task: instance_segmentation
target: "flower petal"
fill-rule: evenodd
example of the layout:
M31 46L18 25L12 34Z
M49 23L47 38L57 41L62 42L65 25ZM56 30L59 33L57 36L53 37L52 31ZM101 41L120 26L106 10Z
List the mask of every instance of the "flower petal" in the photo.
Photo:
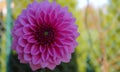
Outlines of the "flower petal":
M25 34L33 32L33 30L29 27L31 26L26 25L28 26L24 26L23 28L23 31Z
M48 49L48 54L49 52L50 56L53 56L55 58L56 57L55 52L55 50L53 46L50 46Z
M41 53L46 51L46 47L43 46L39 46L39 50Z
M44 51L46 52L42 52L42 57L41 57L43 61L47 61L49 57L48 50Z
M15 31L15 35L20 36L21 36L25 33L23 33L23 29L21 28L20 28Z
M35 25L36 23L35 17L32 15L28 13L27 17L29 22L31 25ZM29 12L29 11L28 10L28 12Z
M56 46L64 46L64 43L62 39L57 40L55 42Z
M28 39L28 37L32 36L29 34L24 34L23 37L24 39Z
M31 49L31 53L32 55L36 55L39 54L40 50L39 52L39 45L38 44L34 44Z
M29 44L29 43L25 46L24 51L24 53L30 53L31 51L32 44Z
M18 41L18 44L23 47L25 47L28 42L27 43L27 39L26 41L23 37L20 37Z
M67 63L70 62L71 56L71 54L68 54L67 56L66 54L64 58L62 58L62 61Z
M35 65L31 63L30 63L30 67L31 67L33 71L40 69L42 67L38 64L39 65Z
M32 56L32 63L35 65L39 64L41 59L41 54L36 55Z
M11 47L13 50L17 50L16 49L18 43L18 39L16 38L17 39L13 39L13 41Z
M40 63L42 68L45 68L48 64L48 62L46 61L41 61Z
M29 43L37 43L36 37L33 35L31 36L29 36L27 40Z
M19 20L20 24L25 25L26 25L26 24L28 21L26 17L26 16L21 15L20 17L19 15Z
M30 60L31 62L32 56L31 54L26 54L25 52L24 57L24 59L29 62Z
M27 63L26 59L25 61L23 55L24 54L18 54L18 59L19 59L21 63Z
M40 11L37 11L36 15L37 19L37 23L38 25L43 23L44 21L44 15L45 15L43 11L39 10Z
M62 50L62 47L54 46L56 56L58 57L56 58L60 58L64 57L64 54Z
M47 69L48 67L51 71L52 70L57 66L55 64L49 63L51 64L47 65Z
M19 53L23 53L24 49L22 46L18 45L17 46L16 50L18 54Z

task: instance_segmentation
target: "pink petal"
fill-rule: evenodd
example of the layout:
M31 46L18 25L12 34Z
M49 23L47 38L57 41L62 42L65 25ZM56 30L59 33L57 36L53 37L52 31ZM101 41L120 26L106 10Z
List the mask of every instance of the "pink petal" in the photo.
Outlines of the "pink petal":
M55 42L56 47L57 46L64 46L64 41L61 39L57 40Z
M54 19L55 20L57 16L56 17L55 10L53 10L53 13L52 11L50 18L51 16L53 20Z
M36 14L37 20L38 25L44 22L44 12L40 10L39 11L38 10Z
M18 39L13 39L12 46L10 47L14 50L16 50L17 44Z
M39 64L41 59L41 54L36 55L32 56L32 63L35 65Z
M46 51L46 48L43 46L39 46L39 50L41 53Z
M36 25L37 26L33 25L29 27L31 28L31 30L35 32L37 30L39 30L38 26Z
M65 38L65 35L61 33L59 33L59 35L58 33L56 37L59 38Z
M39 54L40 50L39 52L39 45L38 44L34 44L31 49L31 53L32 55L36 55Z
M57 59L52 57L54 56L49 56L48 62L50 63L54 63L54 60Z
M61 51L62 47L54 46L55 52L55 53L58 59L59 58L64 57L64 54L62 50Z
M69 53L73 53L74 51L74 47L70 45L69 44L68 49Z
M28 42L27 43L27 39L26 41L23 37L20 37L18 41L18 44L23 47L25 47Z
M18 59L19 59L21 63L27 63L26 59L25 61L23 55L24 54L18 54Z
M23 9L22 11L22 15L26 16L27 12L27 10Z
M30 53L31 51L32 44L29 44L29 43L25 46L24 51L24 53Z
M55 61L55 64L58 65L61 63L61 57L59 60L58 57Z
M59 57L54 58L51 56L49 56L48 62L51 63L58 65L60 64L62 60L61 59L65 57L57 58Z
M52 46L48 48L48 52L51 56L56 57L55 52L55 50L53 46Z
M20 28L15 31L15 35L20 36L21 36L25 33L23 33L23 29L21 28Z
M51 17L47 14L46 16L45 14L45 19L43 20L47 23L50 23L50 19L48 18Z
M39 65L35 65L31 63L30 63L30 67L31 67L33 71L40 69L42 67L38 64Z
M71 44L73 45L68 45L68 49L69 53L73 53L74 51L74 50L78 44L76 41Z
M17 53L23 53L24 48L19 45L18 44L16 49Z
M25 52L24 57L24 59L27 61L31 61L32 57L32 55L30 54L26 54Z
M65 14L66 13L62 12L58 14L58 18L63 18Z
M25 25L26 25L28 21L27 22L26 16L21 15L19 18L19 20L20 24Z
M42 59L43 61L47 61L49 57L48 50L46 50L46 51L42 53Z
M29 43L36 43L37 41L34 35L30 36L29 36L27 40Z
M49 63L51 64L47 65L47 69L48 67L51 71L52 70L57 66L55 64Z
M61 49L63 49L64 55L65 55L69 54L68 50L68 46L65 46Z
M42 52L43 52L43 50L42 46L39 46L39 51Z
M14 30L17 31L15 30L23 27L23 26L24 25L20 24L19 20L16 20L14 26L13 30L14 28L13 32Z
M25 34L24 33L23 38L26 39L32 35L29 34Z
M75 35L76 38L81 34L77 32Z
M67 37L64 41L68 43L70 43L74 41L75 40L71 37Z
M75 40L73 44L75 49L76 46L78 46L78 44Z
M45 68L48 64L48 62L46 60L45 62L43 61L40 62L42 68Z
M33 13L35 9L35 12L38 7L39 3L36 1L34 1L33 4L29 4L28 6L28 10L29 9L33 10Z
M62 61L67 63L70 62L71 56L71 54L68 54L67 56L66 54L64 58L62 58Z
M31 28L29 27L31 26L26 25L28 26L24 26L23 28L23 31L25 34L33 32Z
M27 15L27 18L29 22L31 25L35 25L36 23L35 17L32 15L28 13L30 15Z

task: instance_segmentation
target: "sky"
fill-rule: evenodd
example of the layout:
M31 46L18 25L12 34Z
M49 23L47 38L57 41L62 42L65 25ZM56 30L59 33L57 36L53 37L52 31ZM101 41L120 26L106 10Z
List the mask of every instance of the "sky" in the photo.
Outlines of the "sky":
M89 3L93 5L95 8L100 7L101 7L109 2L107 1L109 0L89 0ZM86 6L87 4L87 0L78 0L78 4L77 8L80 9Z

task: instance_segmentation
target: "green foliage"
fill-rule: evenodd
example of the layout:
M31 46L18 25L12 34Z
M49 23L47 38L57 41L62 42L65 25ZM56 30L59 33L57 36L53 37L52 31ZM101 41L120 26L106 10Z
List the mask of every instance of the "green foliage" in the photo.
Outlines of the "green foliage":
M17 17L22 11L24 9L28 6L27 5L33 2L33 0L23 0L17 1L19 0L13 0L13 1L15 5L15 7L13 9L13 18L16 19Z

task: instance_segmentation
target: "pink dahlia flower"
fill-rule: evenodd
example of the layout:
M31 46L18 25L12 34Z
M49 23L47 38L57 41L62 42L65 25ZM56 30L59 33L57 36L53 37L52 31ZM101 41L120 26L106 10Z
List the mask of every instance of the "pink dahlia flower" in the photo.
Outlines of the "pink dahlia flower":
M19 59L21 63L29 63L29 64L33 71L34 71L41 68L48 68L52 70L58 65L62 62L69 62L71 58L71 55L74 51L74 49L77 45L76 38L77 38L79 34L77 31L77 26L75 23L75 18L73 18L72 14L68 12L67 8L63 8L55 2L51 3L50 3L47 1L39 3L37 2L33 2L33 3L28 5L27 9L24 9L20 15L19 15L14 24L14 26L12 32L13 40L12 45L12 49L16 51L18 55L18 59Z

